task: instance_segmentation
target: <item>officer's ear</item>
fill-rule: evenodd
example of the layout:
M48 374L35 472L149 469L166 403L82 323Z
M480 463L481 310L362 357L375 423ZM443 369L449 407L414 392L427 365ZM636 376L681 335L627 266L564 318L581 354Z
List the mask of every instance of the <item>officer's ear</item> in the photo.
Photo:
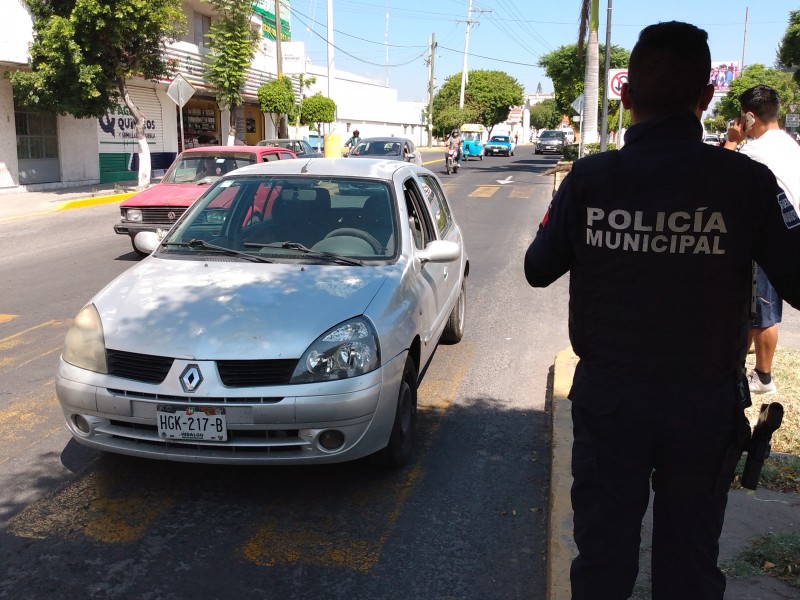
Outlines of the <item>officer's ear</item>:
M709 84L704 87L701 97L701 101L700 104L701 112L706 110L710 103L713 98L715 90L713 84Z
M621 89L621 99L622 105L625 109L630 110L632 105L631 98L630 87L628 82L623 82Z

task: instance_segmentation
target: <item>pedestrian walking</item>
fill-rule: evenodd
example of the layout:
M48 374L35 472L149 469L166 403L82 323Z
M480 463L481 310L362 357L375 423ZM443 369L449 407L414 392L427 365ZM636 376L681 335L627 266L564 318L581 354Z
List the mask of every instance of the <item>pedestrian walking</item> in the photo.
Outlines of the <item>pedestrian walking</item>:
M573 600L629 599L638 574L641 525L653 487L652 600L723 600L725 577L717 566L718 546L734 466L751 431L743 410L751 402L744 367L751 293L751 260L757 260L786 301L800 308L800 260L787 261L785 256L800 256L800 220L767 167L741 155L703 144L700 118L714 94L707 32L687 23L666 22L644 28L630 56L628 80L621 88L621 101L633 119L622 149L595 154L575 162L559 188L524 258L525 275L532 287L545 287L569 272L569 330L573 349L579 358L570 392L574 438L572 455L574 532L578 553L570 568Z

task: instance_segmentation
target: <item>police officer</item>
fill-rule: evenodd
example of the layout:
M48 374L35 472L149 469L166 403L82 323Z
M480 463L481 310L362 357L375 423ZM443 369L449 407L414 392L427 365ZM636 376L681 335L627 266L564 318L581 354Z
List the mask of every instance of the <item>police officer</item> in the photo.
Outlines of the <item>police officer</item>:
M629 81L621 90L622 104L631 111L633 126L626 132L624 149L594 155L576 162L560 187L525 257L525 274L531 286L544 287L570 273L569 329L572 346L579 358L571 391L574 440L572 461L574 534L579 553L571 566L572 598L597 600L629 598L638 573L641 520L648 506L650 482L653 488L652 599L722 599L726 580L717 566L718 542L737 453L750 430L742 410L751 403L743 370L751 294L751 260L758 260L783 298L800 308L800 261L787 261L784 256L800 256L800 221L767 168L739 154L703 144L700 117L715 92L709 83L710 57L706 32L686 23L670 22L645 27L630 56ZM732 183L720 190L719 179Z

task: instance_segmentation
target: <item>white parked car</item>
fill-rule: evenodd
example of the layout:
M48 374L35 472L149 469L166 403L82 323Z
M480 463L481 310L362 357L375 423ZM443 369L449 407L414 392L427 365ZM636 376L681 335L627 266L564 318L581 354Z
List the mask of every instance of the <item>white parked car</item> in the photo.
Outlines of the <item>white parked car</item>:
M134 241L149 256L105 287L81 310L67 334L57 376L57 393L70 431L78 442L97 449L142 457L206 463L288 464L341 462L369 456L392 468L406 464L414 446L418 380L439 341L456 342L463 337L469 264L461 232L437 176L427 169L402 161L321 159L269 162L237 170L221 178L198 199L162 240L156 232L141 232Z

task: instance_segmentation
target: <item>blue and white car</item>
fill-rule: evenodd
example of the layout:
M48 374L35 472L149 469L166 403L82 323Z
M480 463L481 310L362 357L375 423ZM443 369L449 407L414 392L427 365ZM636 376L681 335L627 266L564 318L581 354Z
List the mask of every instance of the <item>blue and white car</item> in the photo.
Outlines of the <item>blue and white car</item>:
M81 310L67 333L55 385L69 431L76 441L91 448L141 457L188 462L234 464L289 464L334 463L369 457L390 468L404 466L414 449L418 383L439 342L458 343L464 332L468 262L462 233L437 176L427 169L404 161L327 158L268 162L239 169L222 177L205 192L167 233L141 232L134 241L147 257L106 286Z
M495 155L510 156L514 156L514 148L511 139L508 135L492 135L484 147L484 155L490 156Z

